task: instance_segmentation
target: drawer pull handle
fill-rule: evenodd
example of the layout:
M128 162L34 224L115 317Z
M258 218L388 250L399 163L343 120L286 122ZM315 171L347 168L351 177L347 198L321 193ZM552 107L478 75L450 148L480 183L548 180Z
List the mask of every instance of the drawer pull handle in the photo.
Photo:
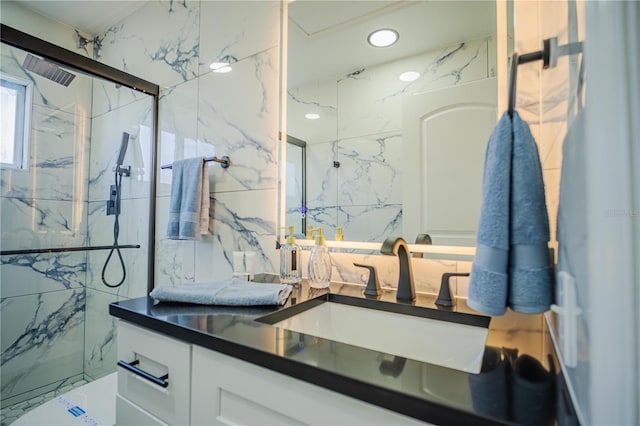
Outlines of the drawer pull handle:
M118 360L117 365L161 387L167 388L169 384L167 380L170 375L166 374L160 377L157 377L142 370L134 366L138 365L140 360L135 360L130 363L124 362L126 361Z

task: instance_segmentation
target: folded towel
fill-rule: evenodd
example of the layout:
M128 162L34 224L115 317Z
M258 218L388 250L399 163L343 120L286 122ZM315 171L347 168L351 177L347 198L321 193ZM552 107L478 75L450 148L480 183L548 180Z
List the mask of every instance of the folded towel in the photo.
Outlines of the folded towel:
M159 301L178 302L208 305L243 306L283 305L291 293L292 287L286 284L277 284L257 283L236 279L224 281L174 286L162 286L154 288L150 294L152 298Z
M208 176L206 172L206 164L201 157L175 161L172 165L172 180L167 237L171 239L190 240L199 240L201 234L206 234L208 230L208 211L209 207ZM200 218L206 214L207 219L206 226L202 227L204 221Z
M549 229L541 167L536 143L526 123L519 116L517 112L513 112L513 118L507 112L500 119L489 140L486 153L482 189L482 204L477 239L476 253L471 271L468 304L471 308L490 315L503 315L507 306L516 311L526 313L539 313L548 310L552 301L553 287L553 272L548 253Z
M199 227L201 235L206 235L209 231L209 222L210 200L210 190L208 168L208 163L203 160L202 177L201 202L200 217L200 223Z

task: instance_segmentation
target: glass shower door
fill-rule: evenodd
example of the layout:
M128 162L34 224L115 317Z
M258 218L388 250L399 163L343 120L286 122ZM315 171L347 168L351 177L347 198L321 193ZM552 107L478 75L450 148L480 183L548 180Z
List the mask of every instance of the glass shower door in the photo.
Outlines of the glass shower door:
M154 113L154 97L43 59L14 47L1 44L1 58L3 126L0 173L0 250L1 396L3 406L31 398L80 379L93 380L116 370L114 322L108 314L108 304L119 299L146 295L147 287L150 200L153 177L152 165ZM131 171L121 178L117 196L121 208L116 229L125 271L115 250L108 264L104 266L114 241L115 214L107 215L107 205L112 198L117 174L113 170L122 147L123 131L130 135L122 161ZM103 284L120 282L124 274L123 286L112 288Z

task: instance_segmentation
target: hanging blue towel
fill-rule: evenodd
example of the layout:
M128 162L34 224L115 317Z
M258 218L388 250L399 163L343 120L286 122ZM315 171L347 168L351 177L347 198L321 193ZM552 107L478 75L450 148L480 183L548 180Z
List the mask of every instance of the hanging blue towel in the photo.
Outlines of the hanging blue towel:
M548 310L553 301L554 273L549 253L548 243L550 238L548 215L545 199L544 183L537 145L526 122L521 119L515 111L513 117L512 185L511 242L510 270L511 276L508 306L515 311L528 314L542 313Z
M201 216L204 199L208 202L208 193L203 195L203 179L205 175L203 170L206 166L202 158L192 158L188 159L175 161L172 165L172 178L167 235L168 239L191 240L199 240L201 233Z
M490 315L503 315L508 305L515 311L526 313L539 313L548 310L552 301L553 273L548 251L549 229L541 167L536 143L527 125L519 116L517 112L513 112L513 118L507 112L500 119L489 140L487 147L482 187L482 204L477 239L476 253L471 271L468 304L471 308Z

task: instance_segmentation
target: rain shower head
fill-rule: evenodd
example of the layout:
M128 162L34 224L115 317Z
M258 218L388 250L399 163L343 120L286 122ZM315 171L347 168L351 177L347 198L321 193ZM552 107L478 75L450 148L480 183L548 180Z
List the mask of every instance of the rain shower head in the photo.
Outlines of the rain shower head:
M48 79L67 87L72 82L76 75L64 70L54 63L34 56L28 53L23 63L24 68Z
M122 166L128 145L130 134L126 132L123 132L121 145L117 161L116 168L116 169Z

